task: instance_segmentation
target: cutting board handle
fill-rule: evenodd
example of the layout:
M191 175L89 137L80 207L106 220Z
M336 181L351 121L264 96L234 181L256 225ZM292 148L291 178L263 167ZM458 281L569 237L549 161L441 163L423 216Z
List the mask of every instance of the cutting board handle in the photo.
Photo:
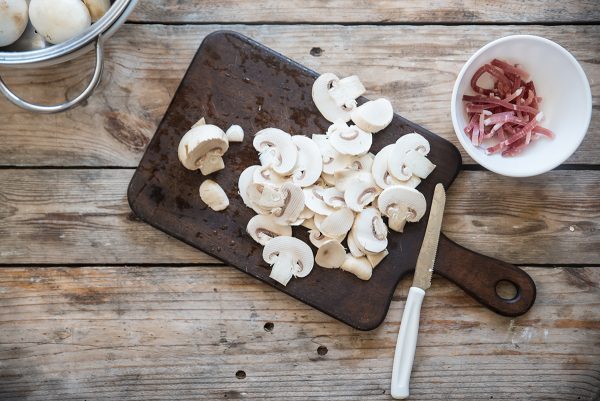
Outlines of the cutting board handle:
M453 242L442 234L440 237L434 272L453 282L478 301L490 309L502 315L509 316L519 316L527 312L534 303L536 296L536 288L535 284L529 275L518 267L502 261L473 252ZM503 281L511 283L516 287L516 295L511 299L506 299L497 294L497 285Z

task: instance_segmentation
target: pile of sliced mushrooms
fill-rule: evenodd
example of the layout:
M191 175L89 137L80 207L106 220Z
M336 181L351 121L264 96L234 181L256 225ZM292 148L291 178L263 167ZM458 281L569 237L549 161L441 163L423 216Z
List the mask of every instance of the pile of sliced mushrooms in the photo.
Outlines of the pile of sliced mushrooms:
M401 233L406 223L420 221L426 210L426 199L416 188L436 167L427 158L430 148L428 141L417 133L402 135L396 142L386 146L376 154L369 153L373 135L387 127L393 119L392 104L383 97L358 106L356 99L366 91L357 75L339 79L335 74L327 73L318 77L313 86L312 95L314 103L324 117L332 123L325 134L314 134L311 138L301 135L292 135L278 128L266 128L256 133L253 140L260 164L250 166L241 173L238 183L239 194L246 205L257 213L247 224L247 233L263 247L263 259L273 267L269 277L286 286L292 277L305 277L312 271L315 261L320 267L348 271L363 280L370 280L373 270L388 254L388 228ZM224 168L222 157L232 141L243 141L243 130L235 124L225 132L218 127L208 124L202 119L183 137L179 145L179 157L184 167L206 175ZM223 189L213 180L205 180L200 187L200 198L215 211L226 210L229 202ZM292 236L293 226L302 226L308 229L310 242L318 249L316 257L308 244ZM349 251L342 245L345 239Z

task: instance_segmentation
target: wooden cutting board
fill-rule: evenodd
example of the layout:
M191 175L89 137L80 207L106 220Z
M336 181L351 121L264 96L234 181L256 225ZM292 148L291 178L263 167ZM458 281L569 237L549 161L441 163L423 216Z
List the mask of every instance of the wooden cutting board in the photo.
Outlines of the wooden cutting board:
M390 254L375 270L371 280L365 282L341 270L324 269L316 266L307 278L293 279L285 288L269 278L270 268L262 259L262 249L245 231L246 224L255 213L244 205L238 193L237 183L240 173L248 166L260 163L252 144L252 135L263 128L276 127L295 135L308 135L325 132L330 124L320 114L312 102L311 87L318 74L238 33L220 30L205 38L182 81L130 184L128 197L131 208L143 221L261 280L357 329L368 330L376 328L384 319L396 286L402 277L414 270L427 222L428 214L418 223L408 224L403 234L391 232L388 237ZM436 273L448 278L489 308L504 315L513 316L525 313L534 303L536 286L528 275L514 266L466 250L442 235L435 268ZM185 170L178 160L177 147L182 136L201 117L225 129L233 124L241 124L246 134L244 143L232 143L224 158L226 168L210 176L223 187L230 199L230 206L223 212L213 212L199 199L198 188L205 178L197 171ZM396 115L388 128L374 135L372 151L376 152L402 135L411 132L418 132L429 140L431 147L429 158L438 168L418 187L430 204L435 184L441 182L447 188L454 180L461 164L461 154L452 144L404 118ZM511 300L502 299L496 292L496 284L502 280L514 283L518 294ZM295 226L294 235L308 243L307 229ZM359 75L366 75L369 71L355 71Z

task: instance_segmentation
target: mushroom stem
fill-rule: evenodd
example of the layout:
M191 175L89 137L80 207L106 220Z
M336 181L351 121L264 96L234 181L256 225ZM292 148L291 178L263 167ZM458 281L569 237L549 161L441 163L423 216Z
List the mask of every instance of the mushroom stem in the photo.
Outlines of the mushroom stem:
M280 283L285 286L290 280L293 276L292 266L294 262L291 254L287 253L280 253L277 258L273 266L269 277Z

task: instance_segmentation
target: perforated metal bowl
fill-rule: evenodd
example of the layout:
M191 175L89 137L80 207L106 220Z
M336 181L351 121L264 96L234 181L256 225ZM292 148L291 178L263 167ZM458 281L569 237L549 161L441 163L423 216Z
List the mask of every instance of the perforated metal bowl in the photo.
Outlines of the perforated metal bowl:
M75 58L95 48L96 56L95 69L91 81L83 91L76 97L61 104L48 106L31 103L20 98L9 89L0 76L0 92L9 100L16 105L27 110L40 113L55 113L67 110L79 104L89 97L100 81L103 68L103 42L115 33L123 24L136 5L138 0L114 0L108 12L99 20L91 25L89 29L79 36L60 44L54 45L47 43L35 30L30 23L21 38L10 46L0 47L0 66L18 67L41 67L61 63Z

